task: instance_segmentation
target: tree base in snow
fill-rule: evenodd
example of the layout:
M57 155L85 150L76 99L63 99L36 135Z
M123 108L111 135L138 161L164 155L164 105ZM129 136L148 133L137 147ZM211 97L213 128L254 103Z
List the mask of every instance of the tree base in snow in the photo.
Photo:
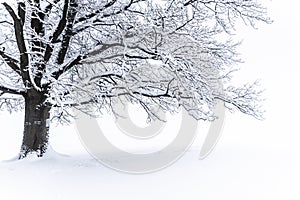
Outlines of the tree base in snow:
M27 148L23 146L21 149L21 150L19 154L19 158L18 158L19 160L25 158L30 155L36 155L36 157L43 157L46 152L47 148L48 147L40 148L43 150L38 149L40 150L34 150Z
M26 152L20 152L18 156L17 156L11 161L15 160L19 160L30 157L31 159L32 157L39 158L44 158L65 157L63 158L68 157L70 156L63 154L57 152L53 149L51 145L48 145L47 150L48 151L43 152L37 151L33 151L25 153Z

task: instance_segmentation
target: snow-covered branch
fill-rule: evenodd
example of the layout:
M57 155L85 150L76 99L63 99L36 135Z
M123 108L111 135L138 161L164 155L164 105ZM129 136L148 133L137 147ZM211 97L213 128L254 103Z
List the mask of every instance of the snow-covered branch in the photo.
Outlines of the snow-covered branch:
M176 112L182 105L195 119L212 120L216 119L213 112L216 101L221 100L230 108L234 107L244 113L257 117L261 116L259 106L259 91L254 87L245 86L239 87L230 86L230 78L240 60L236 51L239 42L235 42L232 34L226 34L234 32L234 23L238 20L254 26L257 21L270 22L263 7L255 0L240 1L236 0L190 0L184 1L178 0L166 1L148 0L109 0L105 1L49 0L35 1L20 1L11 4L3 3L5 11L0 17L1 34L0 49L6 48L0 51L0 66L3 70L0 74L0 91L11 94L36 92L36 96L48 107L52 107L59 116L68 115L68 109L72 106L91 114L95 107L100 109L105 108L113 110L115 103L124 99L142 105L151 117L155 117L154 107L158 107L164 111ZM15 90L6 85L17 85ZM220 85L224 85L224 91L220 91ZM12 71L16 72L5 76Z
M24 95L25 91L18 89L12 88L5 86L4 86L0 84L0 95L2 95L6 93L11 94L20 95Z

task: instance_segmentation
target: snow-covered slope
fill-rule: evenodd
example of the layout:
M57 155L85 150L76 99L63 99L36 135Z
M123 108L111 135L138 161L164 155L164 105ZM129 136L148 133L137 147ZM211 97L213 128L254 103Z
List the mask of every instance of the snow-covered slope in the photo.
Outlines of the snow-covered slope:
M0 166L0 199L10 200L29 199L33 200L38 199L48 200L59 199L68 199L72 200L91 199L119 200L120 199L137 200L141 199L150 200L156 199L163 200L167 199L178 200L186 199L193 200L203 199L210 200L228 199L233 200L247 199L251 200L278 199L300 199L300 194L298 189L300 177L299 167L300 167L299 147L290 146L292 140L281 136L275 132L271 138L272 133L267 132L273 128L267 122L258 122L249 118L242 118L238 115L228 115L221 140L212 154L204 160L198 160L203 134L199 130L199 136L192 147L178 162L163 170L152 174L134 175L117 172L104 166L92 158L81 145L75 131L72 127L57 127L53 129L51 144L56 150L65 155L58 154L51 149L48 155L41 159L30 157L20 161L16 160L4 161L3 160L13 156L17 152L18 148L15 141L20 141L21 137L19 124L17 116L1 115L1 124L5 131L1 131L0 157L2 161ZM15 117L14 126L8 126L13 117ZM235 126L231 123L239 121L241 126ZM250 128L244 129L243 125ZM7 123L3 124L4 119ZM21 113L19 117L21 122Z

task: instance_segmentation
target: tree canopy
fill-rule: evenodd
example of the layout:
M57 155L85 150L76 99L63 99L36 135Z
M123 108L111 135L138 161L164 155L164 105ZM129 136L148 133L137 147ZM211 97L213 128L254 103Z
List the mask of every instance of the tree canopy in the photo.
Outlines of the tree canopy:
M96 109L100 110L105 108L113 111L113 105L117 102L125 100L141 104L151 119L157 118L155 109L172 112L183 106L195 119L215 120L213 109L217 101L223 101L227 108L236 108L240 111L258 118L262 117L258 102L260 93L252 83L240 87L232 86L230 80L235 65L240 62L236 49L240 42L234 40L235 23L241 21L248 25L254 26L259 21L269 23L265 8L255 0L117 0L19 0L9 3L1 3L0 12L0 108L11 110L23 109L24 103L36 100L35 107L48 108L52 114L52 119L67 120L71 116L69 108L73 107L90 114Z

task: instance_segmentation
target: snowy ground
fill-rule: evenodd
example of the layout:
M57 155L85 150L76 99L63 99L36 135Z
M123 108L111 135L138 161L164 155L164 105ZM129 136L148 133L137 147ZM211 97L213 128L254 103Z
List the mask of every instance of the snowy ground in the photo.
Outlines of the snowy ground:
M281 117L269 117L266 121L262 122L237 114L233 115L227 114L226 122L221 139L215 150L210 156L203 160L198 159L201 143L205 134L200 131L198 137L191 149L178 162L163 170L152 174L134 175L120 173L105 167L88 155L82 146L73 127L57 127L53 129L51 136L52 146L59 152L69 156L60 155L52 152L43 159L30 158L19 161L1 161L0 166L0 199L11 200L26 199L64 199L68 200L91 199L104 199L109 200L126 199L135 200L142 199L149 200L156 199L163 200L167 199L178 200L186 199L193 200L199 199L212 200L227 199L234 200L247 199L251 200L278 199L300 199L299 185L300 179L300 149L298 144L296 131L292 127L283 127L284 123L273 123ZM21 114L11 116L1 114L0 159L6 160L14 156L17 152L19 147L16 141L21 141ZM274 126L278 128L274 133ZM239 126L233 125L238 122ZM8 122L2 125L3 121Z
M68 158L46 158L42 160L24 161L6 164L1 163L1 199L85 199L159 199L172 199L176 200L189 199L205 199L209 200L226 199L279 199L299 199L300 195L299 188L299 161L296 160L297 155L281 155L277 152L257 149L252 151L246 148L240 148L238 152L232 148L227 147L219 147L215 155L203 161L197 161L197 151L190 152L181 160L171 167L163 171L152 174L144 175L128 175L115 172L100 165L89 157L84 155Z
M254 80L261 77L263 87L267 89L265 95L266 120L261 122L237 113L226 115L226 120L221 139L212 154L204 160L198 160L199 154L205 133L205 128L201 129L193 146L179 161L164 170L151 174L133 175L117 172L105 167L92 158L83 148L73 127L51 127L51 144L58 153L69 155L64 156L53 153L44 158L39 160L31 158L20 161L5 161L18 153L22 137L22 113L10 115L6 113L0 113L0 200L11 200L62 199L67 200L94 199L117 200L121 199L140 200L156 199L161 200L194 200L198 199L211 200L229 199L234 200L263 200L300 199L300 157L299 115L299 61L300 31L298 25L300 21L298 14L299 4L273 1L270 9L272 17L275 21L273 25L262 27L256 31L245 30L245 39L241 49L246 62L238 74L241 80Z

